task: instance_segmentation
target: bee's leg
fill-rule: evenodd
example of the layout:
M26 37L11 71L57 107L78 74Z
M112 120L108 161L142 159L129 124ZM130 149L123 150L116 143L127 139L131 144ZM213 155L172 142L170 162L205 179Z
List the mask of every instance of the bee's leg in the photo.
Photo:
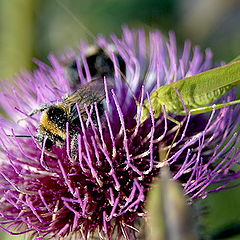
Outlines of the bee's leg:
M78 133L76 133L72 136L71 143L71 156L72 160L76 160L78 156Z
M31 111L28 115L28 116L32 116L39 112L41 112L45 110L51 106L53 105L51 104L44 104L35 109Z
M43 162L42 166L46 169L48 170L49 168L49 166L48 166L45 154L44 153L42 164Z

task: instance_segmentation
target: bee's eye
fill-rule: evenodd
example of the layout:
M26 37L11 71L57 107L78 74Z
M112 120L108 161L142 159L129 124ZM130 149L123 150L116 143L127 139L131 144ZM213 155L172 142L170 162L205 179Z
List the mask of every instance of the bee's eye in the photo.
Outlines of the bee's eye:
M69 67L69 68L74 70L77 71L78 70L77 65L77 61L75 60L73 60Z
M47 137L45 144L45 148L47 149L51 149L53 145L53 142L49 139Z

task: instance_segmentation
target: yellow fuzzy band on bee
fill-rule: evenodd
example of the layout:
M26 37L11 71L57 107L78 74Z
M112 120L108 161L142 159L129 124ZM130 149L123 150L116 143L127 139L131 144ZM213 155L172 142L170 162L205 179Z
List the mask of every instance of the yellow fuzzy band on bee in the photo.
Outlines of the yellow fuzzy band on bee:
M44 128L45 130L50 132L55 135L60 136L64 141L66 138L66 132L61 130L57 125L57 124L54 123L50 121L48 115L45 113L43 113L40 120L40 128Z

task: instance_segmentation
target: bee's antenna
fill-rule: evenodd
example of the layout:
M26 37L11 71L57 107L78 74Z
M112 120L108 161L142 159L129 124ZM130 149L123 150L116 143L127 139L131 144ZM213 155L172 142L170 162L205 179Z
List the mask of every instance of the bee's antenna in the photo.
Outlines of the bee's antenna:
M27 137L31 138L32 137L37 138L35 136L25 135L18 135L6 134L6 136L11 137L22 137L25 138L23 137L29 138Z

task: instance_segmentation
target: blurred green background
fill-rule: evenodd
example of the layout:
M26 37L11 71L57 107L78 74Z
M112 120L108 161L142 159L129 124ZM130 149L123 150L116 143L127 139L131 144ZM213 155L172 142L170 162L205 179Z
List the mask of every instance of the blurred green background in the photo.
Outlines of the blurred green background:
M34 69L32 62L33 56L47 63L47 54L52 53L58 54L70 47L77 47L81 38L93 42L91 35L115 33L120 35L122 24L131 27L142 27L148 30L159 28L165 34L170 30L174 30L177 35L177 40L180 47L184 40L189 39L195 44L200 45L203 50L208 47L214 51L214 61L227 61L240 54L240 33L239 29L240 17L240 0L234 0L120 0L61 0L62 5L56 0L0 0L0 79L10 79L22 69ZM207 208L207 213L204 217L206 231L210 233L223 226L235 222L240 222L240 188L210 195L207 199L201 200ZM24 236L17 237L1 234L0 239L24 239ZM239 236L231 239L240 239Z

